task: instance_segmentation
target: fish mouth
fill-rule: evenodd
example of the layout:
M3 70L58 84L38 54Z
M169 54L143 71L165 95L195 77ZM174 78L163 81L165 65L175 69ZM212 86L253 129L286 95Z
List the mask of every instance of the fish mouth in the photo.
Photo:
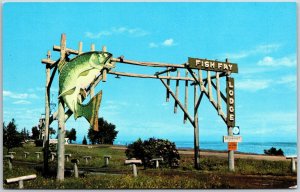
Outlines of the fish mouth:
M107 63L106 63L104 67L108 69L114 68L115 66L115 62L109 62Z

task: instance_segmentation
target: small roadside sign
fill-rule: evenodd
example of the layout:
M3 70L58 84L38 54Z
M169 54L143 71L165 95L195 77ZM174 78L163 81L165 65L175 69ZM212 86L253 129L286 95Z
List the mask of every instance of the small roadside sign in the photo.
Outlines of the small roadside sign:
M242 142L242 137L240 136L223 136L223 142Z
M228 142L228 150L232 151L236 151L237 149L237 142Z
M49 139L49 144L57 144L58 143L58 139Z
M239 127L233 127L232 131L233 133L233 135L240 135L240 131Z

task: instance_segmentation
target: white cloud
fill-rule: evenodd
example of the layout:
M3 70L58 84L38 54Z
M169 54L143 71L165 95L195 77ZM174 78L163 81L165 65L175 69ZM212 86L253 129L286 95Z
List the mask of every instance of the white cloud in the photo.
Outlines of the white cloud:
M281 45L279 44L261 44L263 45L259 45L252 49L248 50L244 50L237 53L226 53L221 56L221 57L225 57L231 59L240 59L245 58L252 55L261 54L268 54L273 52L279 49Z
M270 85L271 80L265 80L267 79L259 80L247 79L245 80L237 81L235 86L236 86L237 89L245 90L247 91L254 92L256 91L265 89L269 87Z
M268 56L267 56L262 59L263 60L258 61L257 65L261 66L276 67L295 67L296 65L296 57L294 56L289 56L276 59L272 57Z
M295 88L296 86L297 80L297 76L295 75L288 75L281 77L277 82L277 84L281 84L290 86L291 88Z
M118 35L123 34L132 35L130 36L135 36L139 37L140 36L144 36L149 34L150 33L142 29L138 28L131 28L123 27L119 27L117 28L112 28L111 30L105 31L101 31L97 33L87 32L85 34L86 37L89 38L94 39L98 39L102 37L102 36L106 36L118 34Z
M262 44L264 45L260 45L256 47L253 51L253 53L261 53L266 54L276 51L280 48L280 45L278 44Z
M284 76L283 76L278 79L258 79L260 80L254 79L248 79L237 81L235 87L238 89L247 91L251 92L255 92L261 90L269 88L272 85L286 85L290 87L290 88L294 88L296 87L297 77L296 75L286 75Z
M159 46L155 43L151 42L150 44L149 42L149 47L151 48L155 48Z
M29 93L14 93L10 91L7 91L3 90L3 97L9 97L15 99L35 99L39 98L36 94L32 93L28 94Z
M97 39L103 36L107 36L112 34L111 33L107 31L102 31L97 33L87 32L85 33L86 37L93 39Z
M19 105L15 107L4 108L3 111L4 115L3 116L3 121L8 122L13 118L16 120L18 129L20 129L26 127L27 129L31 129L31 127L37 125L42 113L44 113L45 109L43 108L33 108L27 109L29 108L23 108L25 107L24 104L22 108L21 109L21 105Z
M173 46L174 45L174 41L171 37L170 39L166 39L162 44L164 46Z
M26 100L18 100L12 103L15 104L22 104L23 105L30 104L32 103Z
M160 43L155 43L153 42L149 43L149 47L152 48L157 48L161 46L165 47L169 47L177 45L176 44L174 41L174 39L170 38L168 39L167 39L163 41Z
M148 32L143 30L139 28L132 28L120 27L118 28L113 28L112 31L113 33L117 33L128 34L136 36L144 36L149 34Z

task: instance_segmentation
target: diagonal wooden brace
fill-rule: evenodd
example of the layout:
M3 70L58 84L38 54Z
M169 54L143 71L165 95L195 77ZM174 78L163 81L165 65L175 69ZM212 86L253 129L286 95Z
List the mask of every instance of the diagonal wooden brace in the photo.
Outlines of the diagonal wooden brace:
M194 121L190 116L188 112L183 106L179 100L172 91L170 87L163 81L165 80L160 79L159 76L158 77L161 81L163 84L167 89L172 96L178 104L179 106L182 110L191 123L193 125L194 125Z

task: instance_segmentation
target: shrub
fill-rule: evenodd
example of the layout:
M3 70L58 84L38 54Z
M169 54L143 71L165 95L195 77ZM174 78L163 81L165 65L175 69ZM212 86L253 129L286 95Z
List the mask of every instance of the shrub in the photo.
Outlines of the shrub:
M35 140L35 145L36 147L40 147L43 146L43 140L39 139L41 140Z
M268 150L264 150L264 153L268 155L283 156L284 156L284 153L281 148L277 150L276 148L272 147Z
M84 137L82 143L83 145L87 145L87 140L85 136Z
M156 162L150 161L150 160L154 158L161 157L163 158L163 161L160 163L162 166L177 167L179 166L179 161L180 157L178 151L174 142L171 142L167 140L151 138L149 140L141 141L143 140L139 139L133 143L128 145L126 150L125 153L128 158L134 158L141 159L145 167L153 167L155 163Z

